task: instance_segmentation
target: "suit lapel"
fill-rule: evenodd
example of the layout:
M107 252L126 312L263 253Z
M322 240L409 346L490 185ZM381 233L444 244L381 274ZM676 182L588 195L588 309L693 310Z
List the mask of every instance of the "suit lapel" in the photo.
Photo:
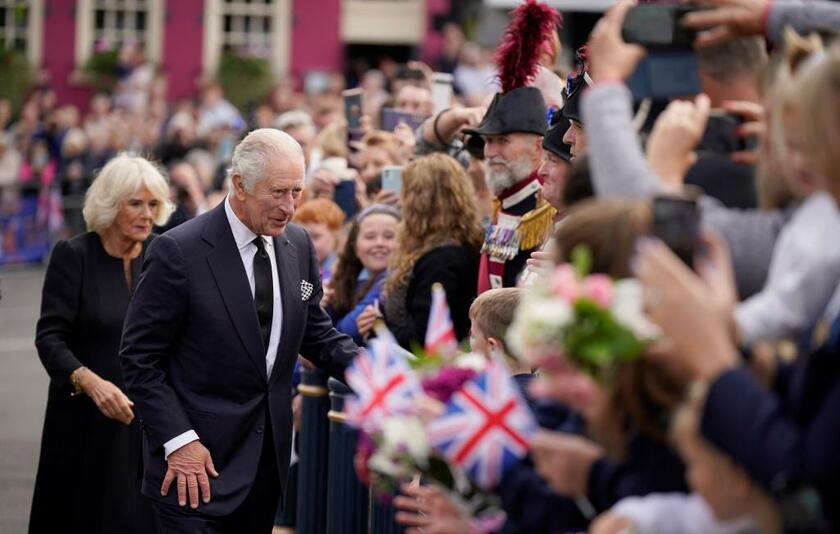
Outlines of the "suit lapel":
M267 380L265 354L257 316L253 298L245 270L222 204L208 224L205 240L214 245L214 250L208 255L207 260L231 321L250 359L256 366L263 380Z
M272 370L271 381L277 376L282 358L297 357L293 342L296 337L294 333L298 330L300 322L301 305L300 276L296 247L284 234L273 239L278 274L283 313L280 339L276 359Z

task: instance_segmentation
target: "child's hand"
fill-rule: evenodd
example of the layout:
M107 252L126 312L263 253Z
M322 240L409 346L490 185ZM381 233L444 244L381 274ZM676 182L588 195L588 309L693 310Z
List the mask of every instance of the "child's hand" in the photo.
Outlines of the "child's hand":
M372 305L368 305L364 310L357 318L357 327L363 338L367 338L371 331L376 320L382 318L382 314L379 312L378 308Z

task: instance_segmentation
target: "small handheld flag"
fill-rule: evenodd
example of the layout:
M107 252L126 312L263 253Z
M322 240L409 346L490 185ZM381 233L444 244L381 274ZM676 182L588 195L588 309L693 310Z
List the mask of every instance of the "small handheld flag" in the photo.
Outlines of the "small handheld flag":
M432 301L425 339L425 351L429 354L436 354L445 358L452 356L457 353L458 345L444 288L439 282L432 286Z
M489 364L483 373L466 382L450 399L443 414L428 424L427 428L430 444L449 461L463 468L471 479L485 489L491 489L498 484L506 468L527 454L531 438L536 431L537 425L525 402L503 363L494 361Z

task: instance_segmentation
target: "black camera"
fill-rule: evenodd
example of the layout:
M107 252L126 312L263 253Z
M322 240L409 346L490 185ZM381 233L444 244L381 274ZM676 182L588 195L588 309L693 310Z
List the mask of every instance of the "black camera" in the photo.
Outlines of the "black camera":
M691 47L697 33L682 26L682 17L695 9L689 6L673 4L637 5L628 11L622 29L622 36L625 42L637 44L646 48L649 54L640 62L638 67L627 83L637 100L648 98L656 100L669 100L676 97L683 97L695 95L701 92L698 58Z

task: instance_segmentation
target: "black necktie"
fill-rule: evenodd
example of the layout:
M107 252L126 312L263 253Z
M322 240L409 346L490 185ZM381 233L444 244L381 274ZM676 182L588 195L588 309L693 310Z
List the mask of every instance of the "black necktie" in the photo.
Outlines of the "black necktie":
M253 242L257 248L257 252L254 257L253 265L255 284L255 290L254 299L261 332L265 347L268 347L270 338L273 312L273 288L271 262L262 237L257 236Z

